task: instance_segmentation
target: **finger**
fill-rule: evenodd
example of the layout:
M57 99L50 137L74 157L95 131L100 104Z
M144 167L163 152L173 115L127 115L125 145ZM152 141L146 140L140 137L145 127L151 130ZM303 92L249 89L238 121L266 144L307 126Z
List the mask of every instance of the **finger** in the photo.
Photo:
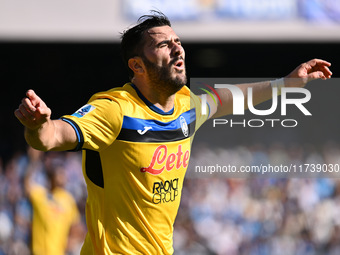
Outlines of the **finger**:
M325 80L326 79L327 79L323 72L321 71L315 71L317 72L313 72L309 74L308 75L308 81L311 81L316 79L320 79L320 78Z
M31 112L33 115L36 111L36 107L34 106L29 98L23 98L21 102L23 106L27 109L27 111Z
M20 109L16 109L14 113L17 119L25 126L29 126L29 122L30 123L32 122L27 118L26 117L22 112Z
M332 73L328 67L327 66L323 66L322 69L322 71L327 78L331 78L332 74Z
M306 63L313 67L316 65L324 65L329 67L330 65L331 67L331 63L327 61L320 59L313 59L309 61Z
M19 121L25 126L26 126L27 120L24 115L23 115L19 109L16 109L14 113L14 114Z
M18 120L26 127L31 129L36 127L35 122L34 123L35 119L36 118L32 118L34 117L28 114L28 115L26 114L24 110L16 109L14 113ZM28 118L26 117L29 116Z
M326 61L315 59L314 59L303 64L303 66L307 71L307 73L311 74L311 73L320 71L323 73L324 77L321 77L325 79L327 78L331 78L332 73L328 67L330 66L330 63ZM312 77L316 77L320 74L316 74L316 75Z
M35 117L32 112L30 112L22 103L19 107L19 109L22 115L28 120L33 120Z
M20 122L21 120L25 120L26 119L19 109L16 109L14 112L14 114L18 120L19 118Z
M30 91L29 89L26 93L26 95L31 101L34 106L38 105L42 100L40 98L34 91L30 89Z
M313 68L312 68L311 72L315 72L319 71L323 72L324 76L328 78L330 78L332 74L332 73L328 67L324 65L320 66L317 66Z
M50 108L46 107L39 107L38 106L37 111L42 117L46 117L50 115L51 113L51 112Z

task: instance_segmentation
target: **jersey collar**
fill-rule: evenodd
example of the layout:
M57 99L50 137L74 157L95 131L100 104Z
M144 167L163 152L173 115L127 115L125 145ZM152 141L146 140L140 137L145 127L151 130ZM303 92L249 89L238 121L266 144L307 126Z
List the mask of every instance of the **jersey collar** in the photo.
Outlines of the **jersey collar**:
M174 106L170 111L166 112L161 109L153 104L147 99L143 96L143 95L135 85L136 84L131 83L131 85L135 90L142 101L153 111L159 114L164 115L169 115L173 114L174 110Z

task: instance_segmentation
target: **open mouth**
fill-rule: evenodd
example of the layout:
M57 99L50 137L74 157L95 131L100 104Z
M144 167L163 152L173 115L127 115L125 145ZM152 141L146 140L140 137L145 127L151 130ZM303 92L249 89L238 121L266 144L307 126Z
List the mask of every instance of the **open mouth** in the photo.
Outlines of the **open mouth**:
M176 67L181 69L184 68L184 61L183 60L179 60L175 62L174 65Z

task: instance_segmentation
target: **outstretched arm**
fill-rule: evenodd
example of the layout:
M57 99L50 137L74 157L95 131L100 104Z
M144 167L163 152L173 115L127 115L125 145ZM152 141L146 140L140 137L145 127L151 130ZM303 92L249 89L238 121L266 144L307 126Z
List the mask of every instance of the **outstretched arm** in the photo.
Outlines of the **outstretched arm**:
M25 138L28 144L34 148L42 151L57 150L71 150L75 148L77 144L77 139L75 131L69 124L61 120L51 120L51 111L41 99L37 96L33 90L28 90L26 94L27 97L23 98L21 103L14 113L18 119L25 127Z
M290 74L283 78L282 82L284 82L284 87L303 87L310 81L317 79L326 79L331 78L332 73L329 69L331 64L329 62L319 59L314 59L300 65L290 73ZM245 102L247 102L247 91L250 86L253 90L253 104L255 105L263 102L269 100L272 96L272 87L270 81L264 81L255 83L241 84L235 85L240 88L244 94ZM215 105L210 97L206 98L211 108L210 110L211 112L210 116L215 118L227 115L232 113L233 109L233 100L231 92L226 88L216 89L222 101L222 105ZM247 107L246 103L244 107Z

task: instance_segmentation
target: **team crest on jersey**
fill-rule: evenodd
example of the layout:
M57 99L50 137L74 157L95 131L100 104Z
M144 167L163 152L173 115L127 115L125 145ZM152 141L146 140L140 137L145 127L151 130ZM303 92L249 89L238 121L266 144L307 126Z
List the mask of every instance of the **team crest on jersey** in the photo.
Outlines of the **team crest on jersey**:
M183 133L185 137L188 137L189 133L189 131L187 123L184 117L182 116L181 115L180 120L181 128Z
M80 118L84 116L95 109L95 107L91 105L87 104L85 105L78 110L73 114L71 115L79 118Z

